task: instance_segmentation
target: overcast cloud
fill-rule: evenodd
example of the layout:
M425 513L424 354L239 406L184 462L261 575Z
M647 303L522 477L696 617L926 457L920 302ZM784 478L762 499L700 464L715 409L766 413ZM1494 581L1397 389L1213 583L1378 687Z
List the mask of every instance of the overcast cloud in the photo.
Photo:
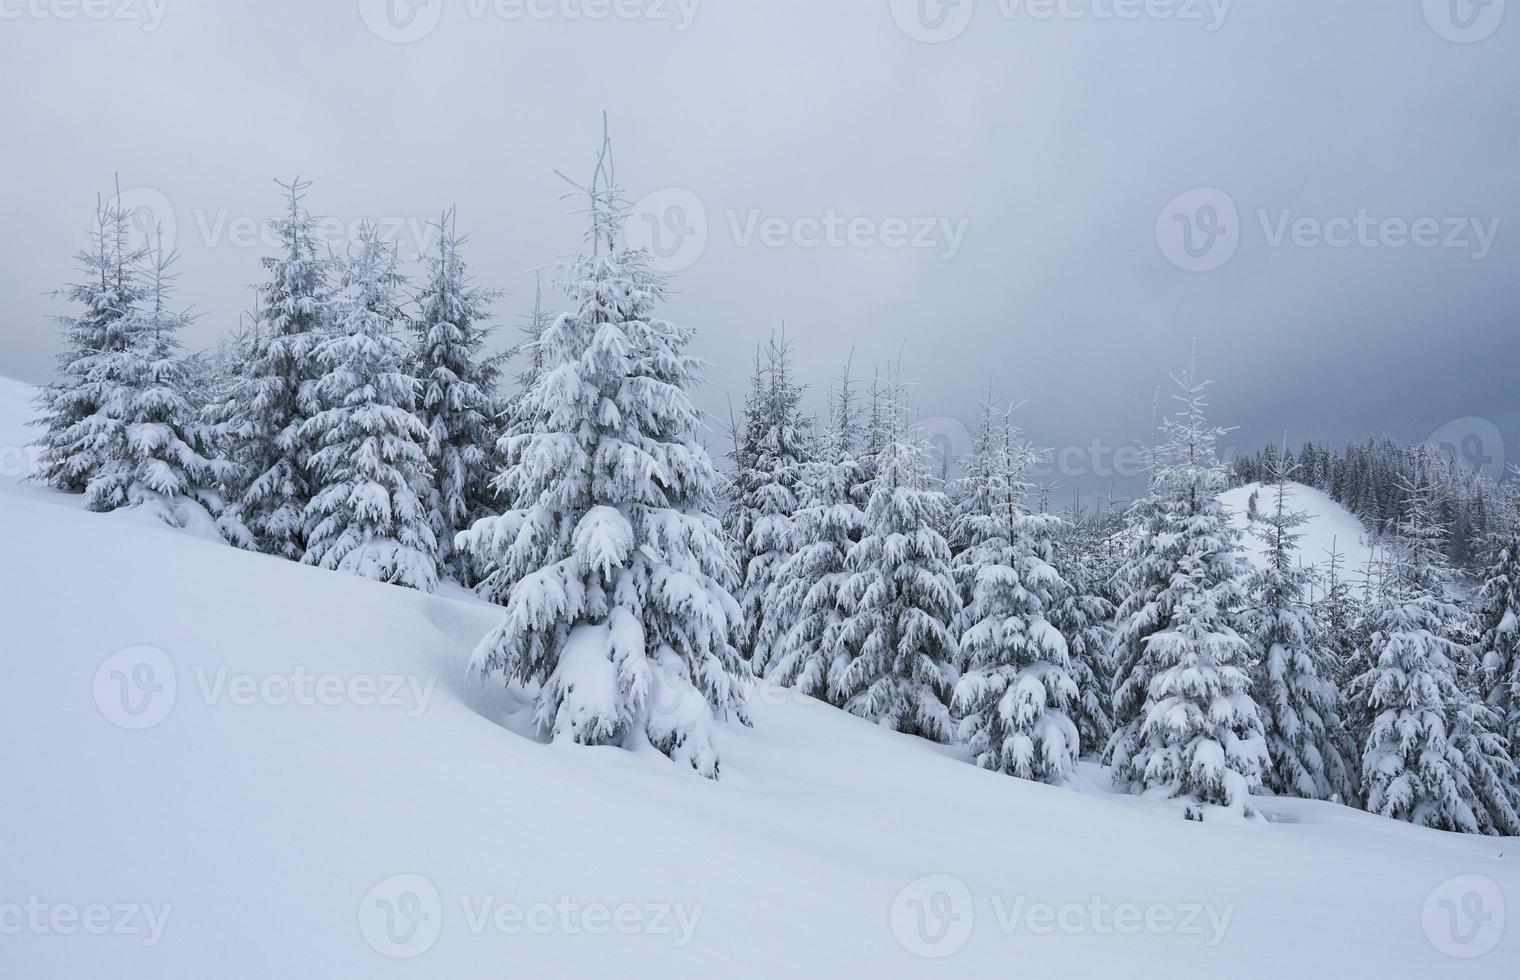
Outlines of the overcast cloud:
M1485 460L1520 459L1520 329L1520 13L1498 0L986 0L470 0L223 3L207 0L0 0L5 235L0 240L0 372L45 381L57 346L52 289L70 278L95 198L118 170L133 202L169 225L182 254L182 299L203 314L186 342L207 347L246 310L267 244L258 224L280 205L274 177L313 179L308 205L341 236L364 216L392 229L414 253L427 220L455 204L480 281L511 291L498 309L508 326L532 300L532 269L572 253L582 229L553 170L588 173L603 108L610 112L620 180L640 207L634 225L676 274L668 315L700 330L699 350L713 365L703 407L724 414L726 393L740 391L753 345L785 321L807 380L820 388L853 352L859 372L901 356L927 420L951 434L985 388L1028 403L1019 416L1035 440L1054 447L1119 446L1146 435L1153 389L1185 361L1196 336L1202 370L1216 378L1215 416L1249 446L1276 437L1341 440L1384 432L1414 440L1437 432ZM1100 463L1074 465L1066 484L1100 484Z

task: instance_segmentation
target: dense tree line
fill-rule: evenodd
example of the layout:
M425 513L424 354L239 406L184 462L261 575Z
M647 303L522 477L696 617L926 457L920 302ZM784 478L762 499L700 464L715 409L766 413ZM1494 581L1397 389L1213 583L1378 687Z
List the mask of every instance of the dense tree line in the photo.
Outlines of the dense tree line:
M175 337L190 318L172 310L173 255L131 249L119 205L103 202L70 299L59 378L41 392L41 481L84 496L90 510L149 507L171 524L209 530L236 546L423 591L454 581L503 607L501 624L474 651L473 665L531 696L544 736L591 745L649 745L709 778L721 774L715 727L750 721L748 694L756 681L781 685L898 732L956 745L978 766L1019 778L1069 784L1083 759L1110 766L1115 787L1194 820L1251 816L1262 793L1332 800L1429 827L1477 833L1520 833L1514 748L1520 733L1520 518L1509 493L1462 477L1430 452L1374 443L1339 457L1312 446L1224 466L1207 412L1207 384L1191 367L1174 379L1176 401L1149 450L1147 493L1124 512L1051 514L1032 479L1042 459L990 392L959 479L933 465L903 380L893 371L862 384L846 367L811 416L788 338L763 343L733 430L730 472L714 465L691 394L703 375L690 330L660 317L666 282L622 235L627 214L605 138L584 195L588 225L581 254L559 270L568 309L551 317L539 297L524 323L515 385L489 347L494 292L473 284L450 212L414 289L390 244L366 226L341 257L319 251L302 181L287 183L253 329L228 337L215 354L180 356ZM1340 561L1307 569L1297 553L1307 516L1291 506L1297 482L1355 501L1381 539L1380 558L1355 581ZM1464 523L1461 557L1483 570L1483 585L1465 600L1453 586L1454 506ZM1263 481L1242 533L1219 497L1232 478ZM1247 560L1243 534L1261 539L1264 561Z
M1476 467L1431 444L1406 445L1385 437L1351 444L1342 451L1308 441L1295 453L1287 446L1269 445L1255 454L1236 457L1231 470L1235 485L1269 481L1279 462L1293 470L1295 481L1324 491L1363 520L1376 534L1394 531L1413 505L1406 486L1426 487L1444 532L1442 550L1458 569L1476 571L1481 567L1490 534L1504 526L1509 517L1507 496Z

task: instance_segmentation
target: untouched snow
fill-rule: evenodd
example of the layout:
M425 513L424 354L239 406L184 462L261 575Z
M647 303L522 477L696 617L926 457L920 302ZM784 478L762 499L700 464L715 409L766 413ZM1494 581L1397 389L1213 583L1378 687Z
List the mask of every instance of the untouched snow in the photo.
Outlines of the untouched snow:
M1520 917L1520 842L1428 832L1330 804L1262 800L1269 822L1196 825L1152 813L1133 800L1105 793L1103 772L1084 762L1075 792L979 771L954 753L778 692L753 698L754 729L723 729L724 779L714 784L679 769L656 752L546 745L525 735L526 705L463 674L473 644L498 621L498 611L466 596L429 596L235 550L119 515L86 514L75 499L16 484L12 467L0 481L0 593L7 638L0 701L5 790L0 805L0 977L212 978L967 977L1510 978L1520 962L1520 922L1505 929L1496 891ZM16 445L28 391L0 381L0 446Z
M1363 572L1372 556L1372 543L1360 519L1321 490L1297 483L1290 483L1286 503L1290 509L1305 512L1311 520L1297 531L1302 535L1297 544L1302 563L1327 571L1330 548L1334 547L1342 556L1342 575L1353 584L1362 582ZM1276 506L1275 486L1252 483L1231 489L1220 495L1220 499L1231 511L1232 525L1247 533L1242 544L1255 567L1264 567L1265 544L1249 532L1246 514L1251 493L1259 491L1258 508L1265 515Z

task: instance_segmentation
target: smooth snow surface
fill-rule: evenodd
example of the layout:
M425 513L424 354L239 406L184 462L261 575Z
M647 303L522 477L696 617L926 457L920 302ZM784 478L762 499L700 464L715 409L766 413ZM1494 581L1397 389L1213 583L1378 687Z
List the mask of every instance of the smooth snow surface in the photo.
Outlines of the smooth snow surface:
M1321 490L1297 483L1289 483L1286 501L1288 509L1305 512L1310 520L1297 531L1302 535L1297 543L1299 556L1303 564L1317 567L1322 573L1328 569L1329 551L1332 547L1342 555L1342 576L1359 590L1365 571L1373 555L1373 543L1360 519ZM1265 544L1248 532L1247 510L1251 493L1258 492L1258 509L1266 515L1276 507L1276 486L1252 483L1225 491L1219 498L1231 511L1231 522L1236 528L1246 532L1242 546L1255 567L1264 567Z
M762 977L1515 978L1520 958L1520 842L1425 832L1332 804L1261 801L1270 822L1191 824L1105 792L1103 772L1084 762L1078 793L982 772L951 751L880 730L828 707L775 694L752 697L753 730L721 729L722 781L703 780L654 751L548 745L526 735L526 704L463 676L471 649L500 613L454 590L435 597L224 547L141 520L83 512L77 499L15 484L14 465L0 481L0 593L7 639L0 699L4 785L0 814L0 977L425 978ZM0 446L18 444L29 391L0 382Z

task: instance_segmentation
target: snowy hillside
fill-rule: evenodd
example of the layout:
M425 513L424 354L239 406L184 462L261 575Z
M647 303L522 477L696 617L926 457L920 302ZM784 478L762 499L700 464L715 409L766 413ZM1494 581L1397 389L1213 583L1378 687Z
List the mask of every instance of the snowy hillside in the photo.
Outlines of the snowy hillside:
M1298 551L1304 562L1325 570L1332 547L1342 556L1342 574L1358 582L1372 555L1372 546L1364 526L1359 518L1322 491L1297 483L1290 483L1287 498L1287 508L1308 514L1309 520L1299 531ZM1233 525L1245 532L1248 528L1247 510L1251 494L1259 492L1258 507L1264 512L1275 506L1275 487L1252 483L1228 490L1219 497L1230 508ZM1247 533L1243 542L1250 558L1259 567L1264 564L1264 544L1254 536Z
M753 698L754 728L722 730L723 780L701 780L657 753L547 746L523 735L520 707L463 675L471 648L497 621L497 610L466 596L432 596L234 550L123 516L85 513L77 499L16 483L28 390L0 381L0 533L6 541L0 583L8 641L0 684L0 734L6 779L0 828L0 977L289 978L864 977L1514 977L1520 934L1486 890L1496 887L1520 910L1520 841L1435 833L1326 803L1263 801L1269 823L1189 824L1101 790L1102 772L1086 764L1080 794L981 771L927 742L883 732L833 709L772 692ZM1363 559L1343 518L1300 490L1320 516L1305 553L1335 534L1353 566ZM1489 919L1467 917L1475 891Z

